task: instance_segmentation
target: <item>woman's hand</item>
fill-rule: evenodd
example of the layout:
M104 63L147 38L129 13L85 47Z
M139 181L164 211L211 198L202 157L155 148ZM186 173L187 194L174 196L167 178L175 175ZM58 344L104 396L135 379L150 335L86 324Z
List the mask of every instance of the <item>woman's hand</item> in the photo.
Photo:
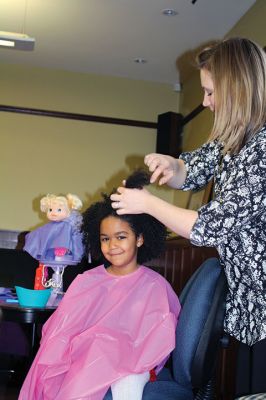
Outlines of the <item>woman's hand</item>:
M197 211L179 208L153 195L145 189L130 189L123 187L119 187L116 194L111 194L112 206L116 211L118 215L129 214L137 214L146 213L157 219L174 232L183 237L189 238L191 230L198 216Z
M153 183L159 178L159 185L167 184L172 187L178 187L182 185L185 179L186 175L185 169L183 161L175 158L168 155L159 154L155 153L147 154L144 159L144 163L148 166L150 172L152 172L150 182Z
M117 189L117 193L111 195L112 205L113 208L116 209L118 215L127 214L136 214L147 213L148 205L148 200L152 195L145 189L129 189L124 187L120 187Z

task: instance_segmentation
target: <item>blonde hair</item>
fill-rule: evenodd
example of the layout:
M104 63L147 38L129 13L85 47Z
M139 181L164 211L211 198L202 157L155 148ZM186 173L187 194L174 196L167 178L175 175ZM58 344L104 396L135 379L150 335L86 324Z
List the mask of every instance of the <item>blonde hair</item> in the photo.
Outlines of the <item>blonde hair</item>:
M209 140L217 140L223 144L223 150L224 154L228 153L235 154L239 152L245 143L249 140L262 128L266 121L266 55L263 49L255 43L248 39L242 38L230 38L202 50L197 57L197 65L199 69L205 69L210 73L214 84L215 114L214 124L212 130Z
M51 204L52 203L56 201L57 202L65 207L67 207L69 211L72 210L77 210L81 209L82 205L82 203L80 199L76 195L72 194L68 194L65 196L59 196L52 194L48 194L40 200L40 208L42 212L47 212Z

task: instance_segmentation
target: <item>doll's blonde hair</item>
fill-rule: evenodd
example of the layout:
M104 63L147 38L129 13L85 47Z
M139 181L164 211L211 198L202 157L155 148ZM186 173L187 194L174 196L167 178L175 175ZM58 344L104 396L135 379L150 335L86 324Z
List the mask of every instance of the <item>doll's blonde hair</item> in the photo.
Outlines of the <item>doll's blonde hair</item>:
M82 201L79 198L79 197L73 194L68 194L65 196L59 196L52 194L47 194L47 195L43 197L40 201L40 208L42 212L47 212L51 204L52 203L56 201L57 202L65 207L67 207L69 211L73 210L77 210L81 209L82 205Z

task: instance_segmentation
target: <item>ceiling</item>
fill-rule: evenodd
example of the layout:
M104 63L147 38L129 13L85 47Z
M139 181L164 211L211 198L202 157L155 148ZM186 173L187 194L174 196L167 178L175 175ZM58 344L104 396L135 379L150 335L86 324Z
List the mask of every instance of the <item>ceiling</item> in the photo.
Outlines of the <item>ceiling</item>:
M0 48L0 63L11 63L79 72L116 76L142 80L177 84L182 80L192 64L191 52L198 46L211 40L221 39L247 11L255 2L255 0L196 0L194 4L192 0L0 0L0 31L26 33L36 39L35 50L30 52ZM175 16L167 16L161 13L165 9L174 9L179 13ZM147 61L141 64L133 61L137 58L142 58Z

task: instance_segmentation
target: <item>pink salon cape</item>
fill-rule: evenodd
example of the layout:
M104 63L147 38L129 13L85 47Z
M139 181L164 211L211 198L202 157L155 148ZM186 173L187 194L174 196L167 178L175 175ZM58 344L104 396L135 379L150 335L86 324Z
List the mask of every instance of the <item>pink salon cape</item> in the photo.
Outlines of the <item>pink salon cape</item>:
M20 392L19 400L102 400L110 385L120 378L133 373L141 373L156 368L161 369L164 363L175 346L175 329L180 309L180 305L177 297L170 285L162 276L147 267L141 266L133 273L123 276L116 276L109 274L103 266L99 266L78 276L72 283L57 309L45 324L43 328L41 345Z

